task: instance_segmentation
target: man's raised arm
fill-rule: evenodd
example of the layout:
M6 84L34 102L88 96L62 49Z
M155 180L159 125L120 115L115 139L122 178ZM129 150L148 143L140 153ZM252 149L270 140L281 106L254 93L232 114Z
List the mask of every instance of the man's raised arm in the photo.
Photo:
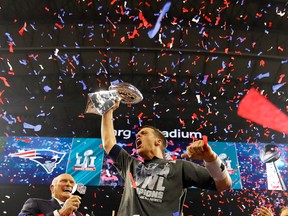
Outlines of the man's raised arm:
M116 139L114 132L113 115L114 110L116 110L119 106L119 100L115 100L115 104L112 109L108 110L107 112L102 115L101 130L101 135L104 151L108 154L112 148L116 143L117 142Z

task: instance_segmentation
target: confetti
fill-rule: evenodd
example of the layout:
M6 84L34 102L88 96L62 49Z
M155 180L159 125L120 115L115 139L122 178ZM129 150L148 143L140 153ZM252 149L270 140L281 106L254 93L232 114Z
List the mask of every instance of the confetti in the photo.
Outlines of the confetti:
M106 2L86 0L74 2L70 4L32 4L28 14L24 17L25 8L17 13L2 5L0 10L10 15L1 19L3 25L0 61L0 116L2 136L6 138L15 137L23 147L34 141L22 136L45 137L81 137L100 136L97 117L85 115L84 111L88 93L107 89L115 80L131 82L144 93L143 103L133 106L121 105L115 114L115 123L118 129L134 131L146 124L156 125L161 129L185 129L209 135L209 140L221 142L237 143L241 173L243 189L215 195L211 192L193 190L189 193L184 208L186 216L199 209L203 209L207 215L228 215L251 215L260 202L268 204L275 200L275 210L286 204L287 193L280 191L266 191L265 169L258 159L257 149L264 143L287 143L287 134L283 130L287 121L287 45L283 28L287 19L287 3L260 2L258 3L240 0L236 2L215 0L198 2L184 0L180 4L170 1L121 1L113 0ZM255 119L240 117L237 113L251 88L255 89L265 98L264 106L272 104L274 109L281 110L281 123L275 131L269 123L271 110L266 110L266 116ZM90 196L91 202L87 209L87 214L91 214L91 206L100 211L110 207L98 201L106 195L111 198L113 193L122 194L116 187L122 184L121 179L111 167L113 163L107 159L103 163L101 184L112 187L96 189L95 194ZM186 143L179 140L169 140L169 155L174 161L183 151ZM34 184L29 180L16 172L18 179L9 175L8 183ZM128 149L131 154L138 158L132 140L120 140L120 145ZM259 113L253 103L248 102L246 113L254 113L259 117ZM35 180L41 171L39 166L31 178ZM287 169L282 167L284 179L287 179ZM0 214L17 215L6 210ZM1 180L6 176L5 172L0 173ZM281 164L287 164L286 156ZM9 25L4 25L9 16ZM16 197L8 191L9 196ZM37 16L42 20L35 20ZM254 166L258 168L252 172Z
M161 22L163 18L169 10L171 5L171 2L167 2L167 4L166 2L161 12L153 29L148 32L149 39L150 38L154 38L154 37L158 32L161 27Z

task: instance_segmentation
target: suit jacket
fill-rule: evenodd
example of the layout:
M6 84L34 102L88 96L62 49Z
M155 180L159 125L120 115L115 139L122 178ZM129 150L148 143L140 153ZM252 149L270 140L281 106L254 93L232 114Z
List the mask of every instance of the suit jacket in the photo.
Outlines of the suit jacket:
M54 215L53 211L56 210L60 209L61 207L56 199L53 198L49 200L42 199L38 198L29 198L24 204L22 208L20 214L19 212L18 216L31 216L31 215L35 216L39 215L40 216L41 214L47 216L54 216ZM75 211L76 216L83 216L83 214L77 211L76 213Z

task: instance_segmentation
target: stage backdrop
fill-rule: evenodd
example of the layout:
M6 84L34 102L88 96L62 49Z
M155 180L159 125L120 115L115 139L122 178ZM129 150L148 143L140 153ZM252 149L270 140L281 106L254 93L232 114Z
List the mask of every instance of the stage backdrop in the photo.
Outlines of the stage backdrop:
M16 137L1 137L0 183L1 187L1 215L16 215L24 202L29 197L50 197L49 185L54 177L62 173L67 172L74 176L77 181L89 186L81 207L83 212L89 215L93 212L102 215L112 215L112 212L117 210L121 197L124 183L113 167L111 159L104 152L100 138L75 138L41 137ZM286 145L282 143L253 143L215 142L208 142L225 164L233 180L232 190L221 194L216 192L190 188L185 203L185 215L201 215L205 213L223 215L251 215L256 207L263 204L267 205L272 204L276 211L287 204L287 187L288 173L287 164L288 158ZM178 159L192 140L201 139L203 134L177 130L163 131L168 140L168 147L165 156L171 160ZM136 153L134 142L135 131L120 130L115 132L118 140L118 144L127 150L132 156L142 159ZM17 202L17 208L13 203ZM198 160L193 162L200 163Z
M88 186L124 186L121 178L117 175L116 170L112 167L112 162L104 152L100 138L68 138L46 137L8 137L6 140L3 136L1 139L2 153L0 163L0 184L44 184L49 185L54 177L64 172L69 173L74 176L77 182L80 182ZM279 143L246 143L224 142L208 142L226 165L233 181L232 189L287 190L288 184L288 171L287 164L288 158L287 145ZM186 146L192 142L191 138L182 138L191 132L182 132L178 130L178 134L177 138L171 138L172 132L166 132L168 140L168 147L166 153L166 157L172 160L179 159L181 154L185 152ZM142 160L136 153L134 142L133 131L126 130L126 135L118 136L118 145L122 146L132 155ZM201 132L198 137L193 139L201 139ZM193 161L199 163L199 161Z

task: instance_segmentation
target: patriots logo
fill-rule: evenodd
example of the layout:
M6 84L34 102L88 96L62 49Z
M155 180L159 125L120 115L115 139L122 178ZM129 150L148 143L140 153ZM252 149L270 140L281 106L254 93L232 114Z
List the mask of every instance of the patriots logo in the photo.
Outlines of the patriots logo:
M41 149L35 149L33 150L25 151L23 150L16 153L9 154L10 157L17 157L25 159L28 159L37 163L43 167L47 173L52 173L57 164L59 164L62 160L66 154L65 152L58 152L53 150Z

